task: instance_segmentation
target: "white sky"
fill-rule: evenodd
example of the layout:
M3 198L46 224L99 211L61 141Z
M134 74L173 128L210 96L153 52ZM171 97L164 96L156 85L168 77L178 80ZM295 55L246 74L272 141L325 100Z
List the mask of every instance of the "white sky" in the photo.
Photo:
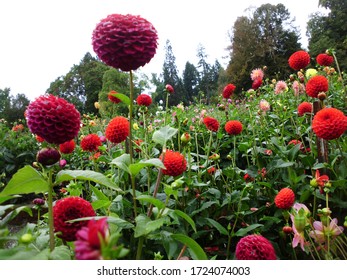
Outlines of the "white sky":
M306 23L310 14L318 10L318 0L284 0L280 1L270 0L242 0L232 1L178 0L174 1L158 0L9 0L0 2L0 89L7 87L11 88L11 94L24 93L30 100L45 93L51 82L61 75L65 75L74 64L78 64L85 54L89 52L94 56L91 41L92 33L97 23L108 15L114 13L139 15L151 22L158 31L159 43L156 55L148 64L141 68L144 73L161 73L165 53L164 49L166 40L170 39L180 76L187 61L196 65L197 48L200 42L205 48L209 63L213 64L216 58L224 67L228 60L222 58L229 54L224 50L230 43L228 35L237 17L248 14L244 10L251 6L259 6L266 3L274 4L283 3L290 13L291 17L296 17L295 25L300 27L303 47L307 47L306 30Z

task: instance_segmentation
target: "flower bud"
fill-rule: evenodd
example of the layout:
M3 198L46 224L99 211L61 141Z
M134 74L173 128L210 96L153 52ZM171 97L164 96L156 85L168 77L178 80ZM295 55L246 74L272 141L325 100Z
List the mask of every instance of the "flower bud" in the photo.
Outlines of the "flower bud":
M32 242L33 238L32 234L28 233L24 234L21 236L19 241L22 243L26 244L30 244L28 243Z
M294 223L295 227L299 233L304 231L306 224L306 217L299 214L300 215L295 215L294 219Z
M317 96L318 98L318 99L322 101L326 99L327 96L325 92L320 92L320 94L319 92Z
M310 186L315 187L319 186L318 185L318 184L316 179L312 179L311 181L310 179Z
M49 166L54 164L58 162L61 156L58 150L57 150L53 148L43 148L37 153L36 160L41 164L45 166Z
M188 143L191 139L191 135L187 132L186 132L182 134L181 137L181 142L186 143Z
M214 154L209 157L209 159L214 160L218 160L220 157L220 155L215 153L216 154Z
M289 234L293 232L293 231L292 227L288 226L284 226L282 229L284 233Z

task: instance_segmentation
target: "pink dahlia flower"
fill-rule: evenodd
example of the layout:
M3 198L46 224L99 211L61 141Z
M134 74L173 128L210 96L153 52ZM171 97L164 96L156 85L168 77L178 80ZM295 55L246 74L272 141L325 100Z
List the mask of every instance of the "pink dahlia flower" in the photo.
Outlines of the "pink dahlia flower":
M135 70L146 64L152 59L156 52L158 36L156 30L152 24L140 16L115 14L111 14L99 22L93 32L92 37L92 44L95 52L104 63L115 68L119 68L123 71L128 71Z
M76 234L75 249L75 256L77 260L99 260L103 259L102 256L102 244L105 244L109 236L109 230L107 222L107 218L103 218L98 220L90 220L86 226L81 228Z

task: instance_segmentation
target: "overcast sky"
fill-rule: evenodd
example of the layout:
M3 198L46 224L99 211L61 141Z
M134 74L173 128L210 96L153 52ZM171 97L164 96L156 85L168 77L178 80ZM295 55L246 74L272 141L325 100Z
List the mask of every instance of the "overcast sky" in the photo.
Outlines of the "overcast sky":
M284 0L280 1L270 0L265 1L259 0L226 1L184 0L169 1L159 0L10 0L0 2L0 89L7 87L11 88L11 94L24 93L30 100L45 93L51 82L60 76L66 74L74 64L78 64L85 54L89 52L94 56L91 41L92 33L97 23L108 15L113 13L139 15L151 22L158 31L159 41L157 52L153 59L140 70L146 73L161 73L165 53L164 49L166 40L170 39L180 76L187 61L196 64L197 45L202 44L205 48L209 63L213 63L217 58L224 67L229 59L222 58L229 54L224 50L230 43L228 34L238 16L249 15L245 10L251 6L258 7L262 4L268 3L273 4L283 3L295 20L295 25L301 29L301 42L304 48L307 46L306 25L309 15L319 10L318 5L319 0Z

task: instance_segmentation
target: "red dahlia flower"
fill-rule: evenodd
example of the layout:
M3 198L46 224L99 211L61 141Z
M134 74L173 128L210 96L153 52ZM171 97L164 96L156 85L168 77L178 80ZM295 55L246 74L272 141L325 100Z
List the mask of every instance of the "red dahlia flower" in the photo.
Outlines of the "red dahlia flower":
M331 140L339 138L347 129L347 118L342 111L335 108L325 108L317 112L312 121L312 129L316 135L320 138L327 140Z
M295 195L293 191L289 188L284 188L280 190L276 196L274 201L276 206L281 209L287 209L291 208L294 204L295 200Z
M88 151L90 152L97 151L100 145L101 146L102 144L100 138L97 134L90 134L85 136L84 136L81 141L80 145L83 151Z
M334 58L331 56L327 54L323 53L321 54L319 54L316 58L317 63L322 66L328 66L332 65L333 61L334 63Z
M178 176L182 174L186 169L187 165L187 162L185 158L181 153L170 150L167 150L165 154L163 163L166 169L163 169L162 171L164 175L174 176ZM162 161L163 157L161 154L160 158Z
M109 235L109 230L107 222L107 218L103 218L99 220L90 220L87 225L87 226L82 228L77 232L76 236L76 240L74 244L75 246L75 255L77 260L99 260L103 259L102 256L102 243L105 243Z
M137 101L136 99L138 105L143 106L147 106L147 108L150 104L151 106L152 100L152 99L150 95L146 94L141 94L137 97Z
M121 142L125 141L128 136L130 132L130 126L129 122L125 117L119 116L117 117L116 117L111 120L106 128L105 135L108 140L115 144L121 143Z
M56 163L60 160L61 156L58 150L57 150L53 148L42 148L37 154L36 158L37 162L38 162L43 165L46 166L52 165Z
M228 134L233 135L237 135L241 133L243 128L242 123L240 121L234 120L229 120L225 125L225 130Z
M233 84L228 84L224 87L223 91L222 96L223 94L223 98L227 99L230 98L230 97L233 93L236 88L237 87Z
M313 109L313 107L311 103L307 102L302 102L302 103L298 105L297 109L298 113L299 116L303 116L304 114L308 114L312 113Z
M217 119L216 119L208 116L204 118L203 121L207 129L215 132L218 131L220 123L219 125L219 123Z
M76 144L75 146L75 142L72 138L72 140L66 142L59 145L59 149L61 153L65 154L69 154L73 152L75 148Z
M306 85L306 94L312 97L317 98L319 93L328 91L328 81L326 77L321 75L317 75L309 79Z
M301 50L294 53L289 57L288 61L289 65L292 69L297 70L303 69L309 65L310 61L310 57L309 54L305 51Z
M64 99L51 95L43 95L30 103L26 111L27 124L31 132L45 139L48 143L61 144L72 139L77 136L80 129L80 114L76 109L74 105L69 103Z
M98 23L92 34L92 41L93 49L100 59L106 64L115 68L119 68L123 71L128 71L135 70L146 64L152 59L156 52L158 36L156 30L152 24L140 16L115 14L111 14Z
M240 239L236 246L235 256L237 260L276 260L276 255L275 250L273 246L269 240L262 236L257 234L253 234L244 237Z
M66 241L75 241L77 231L81 229L83 226L87 226L88 221L71 222L66 222L68 221L80 218L90 217L97 216L90 202L79 197L72 196L61 199L56 202L53 208L54 229L58 234L56 235Z
M122 101L118 98L114 96L118 93L116 91L112 90L108 93L108 99L112 102L116 104L120 103Z
M263 80L259 78L255 79L252 83L252 89L256 90L257 89L262 85Z
M174 93L174 89L173 86L172 86L169 84L168 83L165 87L166 90L170 93Z

